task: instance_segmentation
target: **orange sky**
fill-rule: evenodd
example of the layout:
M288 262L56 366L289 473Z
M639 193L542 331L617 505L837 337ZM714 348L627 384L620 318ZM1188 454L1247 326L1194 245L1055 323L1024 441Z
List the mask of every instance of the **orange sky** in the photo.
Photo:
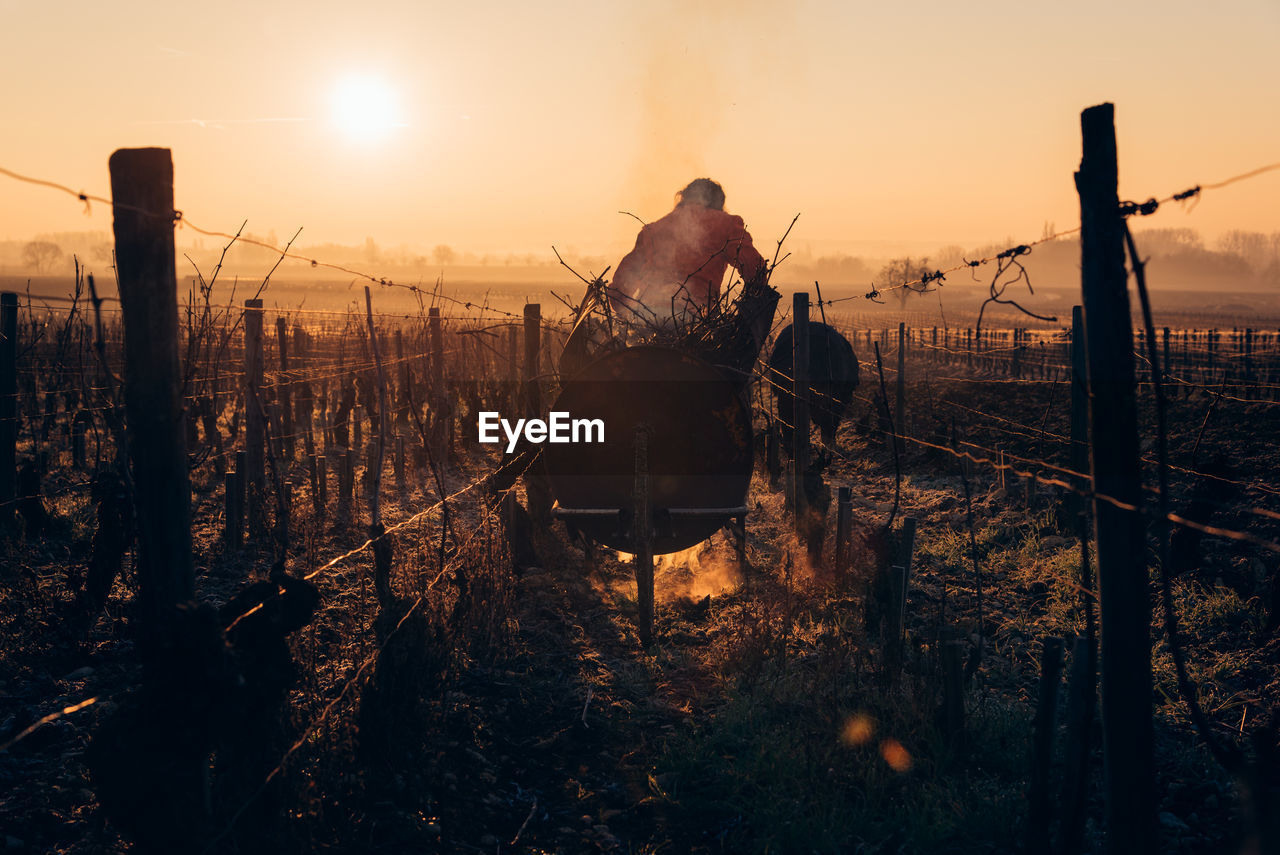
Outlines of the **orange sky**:
M626 250L638 224L619 209L653 220L670 208L673 192L698 174L717 178L762 245L772 245L798 211L793 249L849 241L974 243L1038 237L1046 220L1068 228L1079 218L1071 174L1079 161L1079 110L1106 99L1117 103L1122 197L1163 195L1280 159L1280 66L1273 51L1280 25L1277 0L1033 3L1020 2L867 4L846 2L710 2L691 12L677 2L421 3L194 4L137 2L60 4L0 0L7 36L0 54L0 166L107 195L107 157L116 147L160 145L175 152L177 206L205 228L289 235L304 226L301 244L376 242L549 254L551 244L593 254ZM1210 237L1230 228L1280 231L1280 172L1204 196L1192 214L1167 210L1143 225L1195 227ZM0 237L111 228L102 205L87 219L74 199L0 178ZM358 139L333 116L335 91L354 75L378 81L362 100L388 103L393 115L376 119Z

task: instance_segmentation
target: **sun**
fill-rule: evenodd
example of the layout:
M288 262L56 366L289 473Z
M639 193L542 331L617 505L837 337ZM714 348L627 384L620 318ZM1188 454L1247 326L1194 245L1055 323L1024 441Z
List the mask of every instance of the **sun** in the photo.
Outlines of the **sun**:
M333 126L349 139L358 142L373 142L386 138L395 128L404 127L395 90L382 78L372 75L353 75L345 77L338 81L332 92L330 117Z

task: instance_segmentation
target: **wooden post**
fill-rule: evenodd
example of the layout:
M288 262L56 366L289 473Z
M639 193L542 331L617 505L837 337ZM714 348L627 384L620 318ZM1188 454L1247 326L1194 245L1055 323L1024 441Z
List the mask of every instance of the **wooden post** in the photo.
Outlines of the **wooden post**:
M1053 817L1049 781L1053 742L1056 726L1056 710L1062 665L1063 641L1060 637L1047 637L1044 641L1041 659L1041 673L1038 702L1033 725L1032 759L1029 792L1029 815L1026 840L1026 853L1050 852L1050 825Z
M261 299L246 299L244 314L244 390L245 412L245 442L247 457L246 481L248 494L246 504L249 532L251 537L258 537L263 531L263 505L265 480L265 403L262 398L263 364L263 320Z
M519 383L521 372L521 363L519 357L519 327L513 323L507 329L508 369L506 391L508 408L513 412L520 410L516 403L519 399Z
M900 322L898 330L898 343L895 416L896 423L895 434L895 442L898 454L902 455L905 450L905 442L903 438L907 429L905 399L905 358L907 345L904 322Z
M16 495L16 454L18 401L16 364L17 358L17 324L18 304L17 293L5 291L0 297L0 521L6 522L13 518L14 506Z
M247 452L241 449L235 451L235 471L237 478L238 502L238 506L242 519L245 512L246 506L248 486L247 481L247 463L248 457Z
M278 386L278 398L281 410L282 444L286 464L293 459L295 451L294 422L291 392L292 381L289 375L289 353L287 324L285 318L279 316L276 325L281 375L281 380Z
M906 573L902 566L895 565L890 568L888 576L889 582L889 594L884 624L884 663L886 676L891 685L897 682L901 668L903 632L905 608L903 597Z
M344 506L349 507L354 498L355 466L355 458L356 452L354 448L347 448L342 456L341 461L340 495L339 500Z
M653 640L654 595L654 568L653 564L651 511L649 490L648 437L648 425L640 424L635 429L634 442L635 464L633 503L633 529L632 533L637 591L639 637L642 645L647 647Z
M1082 112L1083 156L1076 178L1081 204L1083 307L1087 330L1087 356L1091 402L1092 472L1102 634L1101 671L1108 852L1138 854L1156 852L1150 650L1145 529L1138 509L1142 503L1134 380L1134 358L1123 241L1123 223L1117 195L1117 157L1112 104L1102 104Z
M240 479L236 472L227 472L224 476L224 543L231 548L237 548L241 545L242 533L242 519Z
M308 458L315 455L315 444L313 432L313 424L315 403L313 387L310 380L303 379L299 385L299 394L296 410L296 421L300 423L300 429L304 439L304 453ZM294 364L298 366L304 379L310 364L311 350L306 331L296 324L293 329L294 349Z
M793 370L793 391L792 496L796 534L803 537L807 529L807 502L805 492L805 474L808 466L810 446L809 391L809 296L807 292L794 292L793 297Z
M444 383L444 357L440 308L431 306L428 311L428 327L430 358L430 428L431 451L436 465L442 472L446 464L445 439L447 434L446 419L447 404Z
M905 629L905 608L913 558L917 521L916 517L904 517L901 531L898 561L903 568L903 573L901 585L901 612L900 621Z
M396 428L405 428L408 423L408 390L410 379L409 365L405 357L403 331L398 326L395 331L395 349L398 368L398 394L396 398Z
M525 304L524 311L524 355L523 374L526 418L539 418L542 414L540 384L538 378L540 373L541 327L541 315L540 304ZM539 526L545 525L549 517L552 502L543 467L539 461L526 472L525 481L528 510L531 517Z
M378 537L381 533L381 507L380 503L381 481L390 417L386 374L383 367L371 303L371 288L365 285L367 327L370 350L375 365L377 381L377 414L370 412L371 433L375 434L368 450L367 465L371 522L370 537Z
M311 491L312 501L314 510L319 511L320 507L319 494L318 469L317 456L313 454L306 457L308 475Z
M1088 427L1088 379L1086 371L1086 353L1085 349L1086 333L1081 306L1074 306L1072 310L1071 354L1071 412L1070 416L1071 438L1070 467L1074 472L1087 473L1089 464ZM1077 506L1083 513L1085 503L1081 499Z
M189 477L184 430L174 245L173 164L168 148L118 149L109 159L113 207L116 266L124 328L125 401L133 475L141 606L145 621L143 635L146 646L153 646L160 640L154 635L177 604L194 596Z
M328 485L327 475L328 463L327 457L320 453L316 458L318 497L318 509L322 514L327 507Z
M86 444L85 421L79 418L77 412L77 416L73 417L70 425L72 450L73 467L79 470L86 469Z
M1064 855L1074 855L1079 849L1084 829L1088 799L1088 786L1090 777L1091 737L1096 694L1096 658L1092 642L1087 636L1076 636L1073 645L1068 699L1065 758L1060 801L1062 808L1060 812L1061 845L1058 850Z
M1170 360L1170 334L1171 332L1169 327L1164 327L1162 331L1162 352L1164 373L1166 377L1172 370L1172 366Z
M945 736L950 740L954 740L962 732L964 725L964 642L959 640L947 640L942 644L942 658L943 680L942 729Z

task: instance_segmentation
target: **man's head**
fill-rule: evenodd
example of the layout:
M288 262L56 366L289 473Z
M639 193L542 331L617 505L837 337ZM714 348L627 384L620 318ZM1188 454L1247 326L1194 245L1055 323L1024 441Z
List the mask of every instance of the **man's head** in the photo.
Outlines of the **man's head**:
M725 199L725 194L720 184L708 178L697 178L677 194L677 206L695 204L718 210L723 210Z

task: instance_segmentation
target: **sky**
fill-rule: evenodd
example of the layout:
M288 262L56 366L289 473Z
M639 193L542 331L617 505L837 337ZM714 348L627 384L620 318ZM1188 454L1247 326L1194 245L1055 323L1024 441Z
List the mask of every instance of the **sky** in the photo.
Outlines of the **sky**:
M551 254L551 245L586 254L626 251L639 225L668 211L676 190L698 175L717 179L761 246L770 248L799 212L788 247L855 247L872 242L971 245L1038 238L1047 223L1066 229L1079 223L1072 175L1080 159L1079 112L1105 100L1116 104L1122 199L1160 196L1280 160L1280 67L1273 48L1280 31L1280 0L1011 2L701 2L351 2L265 3L45 2L0 0L0 167L109 196L108 156L119 147L164 146L174 151L176 206L203 228L288 237L301 226L300 244L446 245L474 252ZM1280 171L1206 195L1189 213L1173 205L1144 225L1195 228L1211 238L1228 230L1280 231ZM100 204L86 217L78 200L0 177L0 237L26 239L42 233L110 229L110 212Z

